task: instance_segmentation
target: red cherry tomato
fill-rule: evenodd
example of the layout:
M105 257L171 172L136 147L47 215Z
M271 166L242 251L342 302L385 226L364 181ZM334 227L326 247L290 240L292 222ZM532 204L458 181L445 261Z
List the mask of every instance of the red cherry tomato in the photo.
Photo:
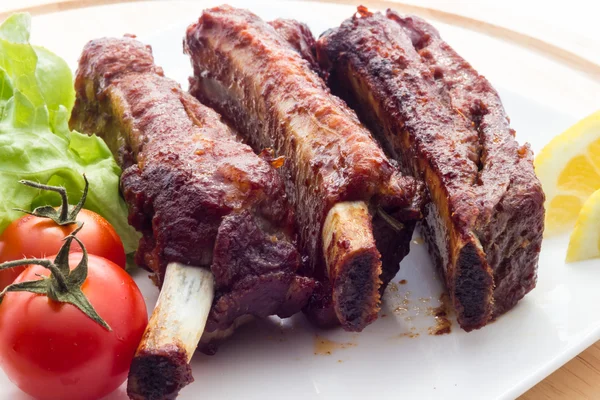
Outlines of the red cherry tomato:
M81 289L99 315L108 323L113 331L108 331L71 304L57 303L45 296L26 292L8 292L0 305L0 364L9 378L23 391L40 400L89 400L98 399L117 389L125 380L133 357L147 324L147 311L142 295L132 278L121 268L112 262L100 257L89 255L88 276ZM29 267L17 278L16 282L40 279L38 274L48 276L50 271L40 266L34 265ZM82 258L81 252L69 255L69 265L72 270Z
M60 226L50 219L38 217L27 214L9 225L0 236L0 263L8 261L19 260L25 258L44 258L49 255L56 254L64 243L63 239L77 228L77 224L72 224ZM77 221L84 223L85 228L78 234L78 238L83 242L89 254L106 258L125 269L126 264L126 257L123 245L118 235L112 226L102 217L94 212L82 209L77 216ZM25 268L18 267L7 270L0 271L0 290L11 284ZM72 243L71 252L81 252L81 247L76 243Z

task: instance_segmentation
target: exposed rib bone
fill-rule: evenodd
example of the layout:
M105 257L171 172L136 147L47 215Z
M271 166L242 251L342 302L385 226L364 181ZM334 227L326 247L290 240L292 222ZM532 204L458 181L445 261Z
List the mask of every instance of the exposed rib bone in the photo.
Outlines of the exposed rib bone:
M170 263L167 267L165 280L157 303L131 366L128 385L128 394L133 400L162 399L172 398L184 386L193 381L189 364L203 332L214 296L214 277L208 269L183 265L179 263Z
M381 258L373 236L372 219L366 203L362 201L337 203L328 213L324 223L322 234L324 256L333 290L334 305L336 314L343 325L359 331L371 322L376 319L380 297L379 291L381 270Z

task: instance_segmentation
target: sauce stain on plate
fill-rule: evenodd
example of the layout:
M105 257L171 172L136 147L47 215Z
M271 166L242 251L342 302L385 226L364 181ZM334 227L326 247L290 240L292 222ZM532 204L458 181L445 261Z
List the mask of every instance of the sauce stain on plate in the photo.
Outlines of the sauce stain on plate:
M447 293L443 293L440 297L440 306L434 308L430 307L427 313L434 316L436 321L434 326L429 327L428 331L430 335L441 335L450 333L452 324L450 318L449 320L450 301L449 297Z
M410 338L415 338L420 336L420 333L416 332L413 331L415 330L411 330L411 331L401 333L396 337L401 338L407 337Z
M331 355L334 351L348 348L357 346L357 344L352 342L338 342L327 339L318 335L315 335L314 346L314 355Z
M424 243L424 239L422 237L418 237L414 239L413 238L412 243L416 245L420 245Z

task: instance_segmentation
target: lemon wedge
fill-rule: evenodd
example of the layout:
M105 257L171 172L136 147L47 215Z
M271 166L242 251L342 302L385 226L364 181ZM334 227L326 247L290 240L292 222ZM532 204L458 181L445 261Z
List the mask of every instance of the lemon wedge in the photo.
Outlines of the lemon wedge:
M577 123L561 134L552 139L542 150L535 159L534 163L536 173L542 184L546 197L546 215L545 236L567 231L573 227L584 204L593 193L600 189L600 110ZM596 230L600 230L600 226L596 226Z
M567 252L566 262L572 262L579 261L593 258L600 257L600 190L596 190L588 199L584 204L577 219L574 230L571 235Z

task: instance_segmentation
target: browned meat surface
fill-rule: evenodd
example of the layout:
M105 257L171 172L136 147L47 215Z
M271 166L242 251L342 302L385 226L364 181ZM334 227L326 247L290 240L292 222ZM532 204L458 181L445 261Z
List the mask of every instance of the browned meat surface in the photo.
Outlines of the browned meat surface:
M298 21L289 19L276 19L276 20L268 22L287 43L302 56L302 58L309 62L312 69L318 73L320 72L320 68L316 59L315 49L316 43L314 36L307 25Z
M480 75L445 42L434 28L417 17L403 17L391 11L384 15L359 7L358 14L347 20L339 27L326 32L317 42L317 54L320 65L329 73L330 87L357 110L361 118L373 131L387 150L399 161L406 172L422 177L426 182L432 202L427 206L423 227L430 251L443 274L462 328L468 331L484 326L487 322L511 308L535 286L544 219L544 195L532 165L532 154L528 145L520 146L516 141L498 94L484 77Z
M293 216L287 203L281 178L266 160L260 158L247 146L235 140L234 134L220 119L219 115L182 90L178 84L163 76L162 70L154 64L150 48L131 38L94 40L86 45L81 56L75 82L77 97L71 121L72 128L90 134L95 133L104 138L122 167L121 187L130 211L129 222L143 234L136 256L136 263L154 272L161 281L167 263L176 262L196 266L210 266L215 278L215 298L205 330L208 335L230 328L236 319L244 315L263 317L274 314L288 316L298 311L306 304L314 287L314 281L296 274L301 258L295 246ZM214 352L214 345L205 343L205 350ZM187 384L182 376L182 382L173 381L170 385Z
M288 197L295 208L307 274L316 276L322 282L308 309L309 318L321 325L331 325L339 321L347 330L360 330L377 317L380 292L397 271L399 261L406 255L415 222L420 217L421 187L414 179L401 176L393 161L389 160L351 110L339 99L331 95L325 84L302 57L304 47L293 43L310 43L309 30L303 30L299 41L287 32L298 23L274 23L278 31L250 12L226 6L205 10L198 23L187 28L186 50L191 57L194 70L191 92L223 115L256 150L271 147L277 156L285 156L285 162L279 170L285 178ZM333 206L353 202L331 221L333 237L326 249L323 245L323 225ZM343 225L345 215L358 216L355 228L335 228ZM373 237L377 245L353 253L355 243L369 243L368 237ZM352 252L351 261L346 262L344 257ZM329 264L324 260L328 256L332 257ZM382 215L395 223L387 223Z

